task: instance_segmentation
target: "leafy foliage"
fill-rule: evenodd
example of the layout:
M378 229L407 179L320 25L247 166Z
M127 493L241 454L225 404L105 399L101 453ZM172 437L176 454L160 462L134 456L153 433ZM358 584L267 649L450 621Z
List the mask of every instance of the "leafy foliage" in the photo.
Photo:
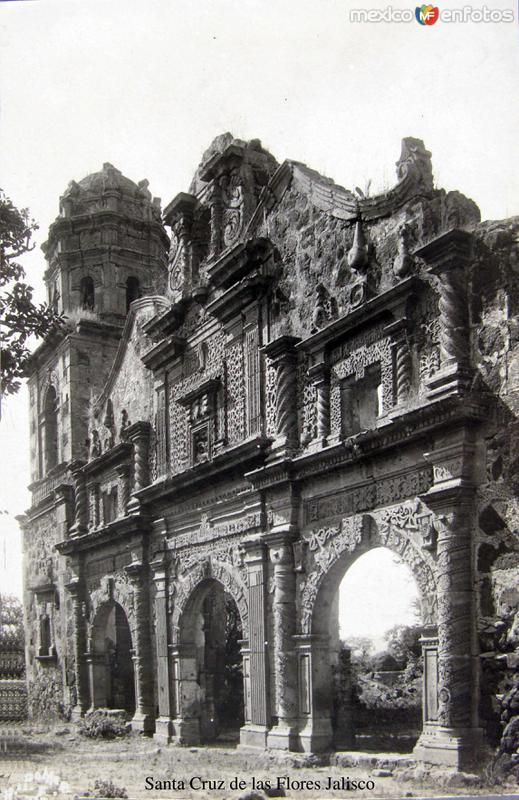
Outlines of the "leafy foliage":
M113 739L117 737L126 735L128 732L128 724L122 717L116 716L110 716L101 710L97 710L87 715L79 721L78 729L80 734L90 738L96 738ZM110 797L111 795L99 795L97 796ZM120 795L112 795L117 797Z
M20 601L17 597L10 595L0 595L0 651L10 650L17 651L23 651L24 645L23 608Z
M29 337L43 338L51 329L60 327L65 320L46 304L36 305L33 301L33 288L24 281L25 271L18 259L36 246L31 241L33 233L39 228L26 209L18 209L0 188L0 338L2 382L1 393L15 394L20 386L20 381L30 353L27 345Z
M396 625L385 634L388 652L403 669L412 660L420 659L421 654L421 646L419 641L421 634L421 626L416 626Z

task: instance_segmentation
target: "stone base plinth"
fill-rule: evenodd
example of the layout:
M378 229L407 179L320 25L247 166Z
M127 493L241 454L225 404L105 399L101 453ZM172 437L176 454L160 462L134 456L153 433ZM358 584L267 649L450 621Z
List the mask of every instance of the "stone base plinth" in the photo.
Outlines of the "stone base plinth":
M427 379L426 383L427 387L427 395L428 399L439 399L451 396L458 396L464 393L470 384L470 374L466 368L461 367L454 362L450 362L441 367L439 371Z
M173 720L173 732L174 730L172 741L177 744L186 746L200 744L201 739L200 732L200 723L198 718L186 719L177 718Z
M294 725L286 725L280 724L271 729L268 733L267 740L267 747L278 750L288 750L293 751L298 749L298 736L297 727Z
M266 749L267 745L268 730L266 726L247 724L240 729L240 742L238 747L249 748Z
M174 739L174 733L175 735L173 720L167 717L160 717L155 720L155 732L153 736L153 739L162 745L170 744Z
M298 750L309 753L317 753L327 751L331 748L333 740L333 734L329 718L321 720L314 720L305 724L300 730L298 734Z
M155 721L154 717L150 714L146 714L141 712L136 712L133 717L131 721L132 730L148 734L149 733L153 733L155 729Z
M417 760L436 765L448 766L458 770L466 770L474 767L483 739L482 730L478 728L458 729L435 727L431 726L424 729L413 751L413 757Z

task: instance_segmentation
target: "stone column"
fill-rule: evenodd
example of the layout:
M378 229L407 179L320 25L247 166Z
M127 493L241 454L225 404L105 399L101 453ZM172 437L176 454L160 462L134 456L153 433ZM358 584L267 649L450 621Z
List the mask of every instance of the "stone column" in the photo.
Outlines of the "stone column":
M198 284L198 269L195 275L195 262L192 251L191 234L193 219L193 213L197 203L196 197L186 193L179 193L164 211L164 222L171 227L178 240L178 244L181 254L181 273L178 286L173 287L178 291L185 293L190 293L194 285Z
M145 566L140 562L133 562L127 566L125 570L132 583L134 612L135 613L134 652L133 658L134 668L136 710L132 722L132 729L144 732L151 732L154 728L154 720L152 682L150 671L151 661L151 654L149 630L149 598Z
M443 234L417 251L416 254L430 265L430 273L438 278L440 325L440 370L428 380L428 397L441 397L464 392L470 381L470 338L467 291L467 270L470 263L472 236L466 231L455 229Z
M174 717L173 724L174 734L173 738L176 744L191 745L200 743L200 716L201 712L200 697L200 687L198 681L198 666L196 648L195 643L183 643L170 646L173 683L174 691Z
M411 353L409 344L406 319L400 319L385 327L385 332L390 335L394 350L395 390L395 405L400 406L404 404L408 398L411 386L412 376L412 368Z
M132 425L126 429L127 439L132 442L134 450L134 484L133 491L137 492L149 485L149 456L150 424L144 421L140 421ZM139 500L134 496L130 501L128 505L128 513L133 514L139 514L141 508Z
M157 661L158 716L156 720L154 738L162 744L169 744L174 737L172 695L169 662L168 635L167 588L167 560L166 553L161 553L159 557L150 564L153 574L153 579L155 583L155 634Z
M288 750L296 749L298 716L297 690L297 669L293 638L296 628L296 580L292 542L298 536L291 525L280 525L273 529L266 539L269 549L270 559L274 566L274 602L273 606L274 630L275 711L277 723L269 733L267 742L269 747Z
M211 228L210 249L210 259L216 259L221 250L222 244L222 196L220 182L220 178L215 178L210 193L209 201L210 211L210 224Z
M73 495L73 488L67 484L59 484L54 491L56 502L56 520L58 531L59 540L63 541L67 539L69 534L69 529L72 515L76 512L71 510L74 504Z
M429 626L423 630L420 640L422 649L423 665L423 700L422 704L424 729L438 727L438 632L436 626Z
M276 438L273 444L273 458L290 457L294 452L298 443L297 414L297 352L294 346L301 340L297 337L285 335L271 342L263 348L263 352L272 360L276 373Z
M74 523L70 531L71 536L79 536L87 532L86 524L87 518L87 496L85 478L83 471L84 462L77 460L71 463L70 468L74 482L75 501L74 519Z
M437 533L438 669L437 725L428 724L414 751L427 762L449 764L461 769L471 765L481 738L477 709L478 665L473 572L474 552L472 537L475 510L474 505L475 488L471 482L472 465L474 450L469 430L460 429L446 442L424 456L433 464L434 484L421 498L435 514L434 523Z
M85 621L83 611L83 588L80 579L76 577L65 586L72 599L73 639L73 649L76 695L76 702L72 712L72 719L77 720L84 714L88 707L88 678L85 661L86 639Z
M316 389L317 401L316 413L317 423L316 437L310 443L311 449L325 447L330 433L330 369L324 362L320 362L310 367L308 371L309 376Z
M125 517L127 514L130 495L130 467L126 464L123 464L116 466L115 470L118 477L118 517Z
M333 686L330 680L330 649L328 637L316 634L294 635L294 640L297 656L299 696L299 740L300 748L305 752L320 752L328 750L333 740L333 734L331 720L331 711L333 696Z
M268 687L268 670L266 622L266 567L265 546L259 539L252 537L242 541L245 552L245 561L248 577L249 623L250 637L249 641L250 663L250 722L245 724L240 731L240 745L264 748L267 744L267 735L270 722L270 709Z
M93 711L97 708L103 708L107 706L106 667L106 654L89 651L85 655L85 660L87 665L90 700L90 706L89 711Z

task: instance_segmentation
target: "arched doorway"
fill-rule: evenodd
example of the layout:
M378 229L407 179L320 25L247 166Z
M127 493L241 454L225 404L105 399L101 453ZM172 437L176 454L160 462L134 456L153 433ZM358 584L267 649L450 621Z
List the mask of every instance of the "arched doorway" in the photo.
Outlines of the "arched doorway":
M423 707L422 732L437 725L436 701L437 671L437 592L433 561L423 547L422 508L412 501L394 511L378 512L376 517L371 515L357 515L343 519L340 525L308 532L307 537L309 543L306 575L302 583L301 598L301 636L297 638L297 647L301 700L300 713L303 723L299 735L300 745L304 751L316 752L335 747L351 749L354 744L355 718L351 692L345 681L338 687L337 674L347 672L347 656L341 647L339 628L339 589L344 576L360 557L376 548L386 547L408 565L419 588L420 610L424 622L422 650L428 649L428 660L425 671L426 697ZM384 604L388 592L381 592L381 584L376 583L380 602Z
M338 590L338 609L339 645L334 667L335 687L333 722L335 744L336 748L351 747L361 750L412 752L422 730L422 691L423 669L421 643L422 625L418 587L410 569L399 556L386 547L378 546L362 554L347 568ZM335 626L335 620L330 620L330 625Z
M189 727L191 738L202 742L238 740L240 727L244 724L243 678L241 650L242 624L236 603L220 582L213 578L207 578L200 583L192 594L180 619L179 630L179 672L177 680L177 714Z
M90 695L92 708L122 709L132 716L135 711L135 691L131 633L126 615L120 604L110 601L102 605L96 615L93 626L92 639L92 651L89 655L90 675Z

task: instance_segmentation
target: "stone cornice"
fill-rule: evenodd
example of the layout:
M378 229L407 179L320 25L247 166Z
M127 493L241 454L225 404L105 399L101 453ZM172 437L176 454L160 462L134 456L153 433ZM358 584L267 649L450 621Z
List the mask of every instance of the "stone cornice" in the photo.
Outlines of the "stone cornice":
M113 543L115 540L138 533L142 535L146 535L150 532L151 528L149 520L144 515L132 515L117 519L102 527L85 533L79 536L73 536L64 541L57 543L55 547L61 555L70 555L76 552L94 549Z
M358 333L359 327L379 320L385 315L404 315L405 306L410 296L419 291L423 287L423 283L417 276L411 276L370 300L348 314L330 323L316 333L303 340L297 348L313 354L323 349L328 345L344 337Z
M447 231L414 251L414 255L422 259L427 263L432 265L432 271L436 273L441 272L443 268L452 264L463 266L468 262L471 253L473 237L469 231L455 228Z
M227 250L214 261L206 266L210 283L216 288L228 289L232 285L268 260L272 251L272 245L267 238L252 238L238 244Z
M199 491L201 487L209 485L215 479L221 480L229 472L238 467L242 467L251 460L262 457L272 439L262 436L257 436L218 454L212 460L187 469L173 476L164 478L133 494L144 503L159 501L166 498L173 493L183 492L184 495Z
M84 465L83 470L85 477L91 477L96 474L103 471L112 466L118 465L130 458L133 448L129 442L121 442L118 444L106 451L96 458Z

